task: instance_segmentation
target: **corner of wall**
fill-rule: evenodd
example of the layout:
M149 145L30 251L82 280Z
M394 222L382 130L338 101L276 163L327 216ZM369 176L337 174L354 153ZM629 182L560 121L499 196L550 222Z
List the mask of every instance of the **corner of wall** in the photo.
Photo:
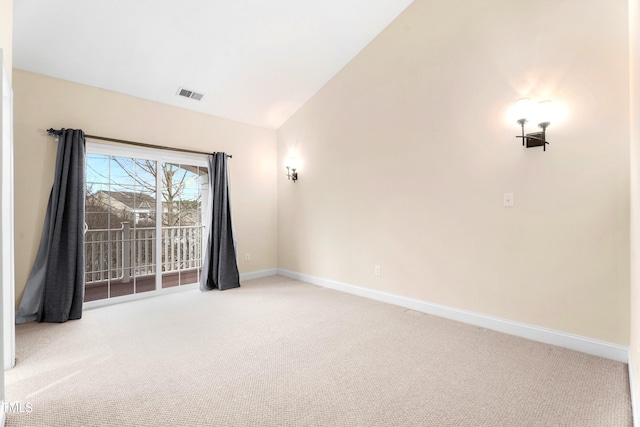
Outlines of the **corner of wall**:
M640 410L636 388L640 381L640 240L640 173L640 18L640 0L628 0L629 33L629 68L630 104L629 113L630 135L630 240L630 329L629 371L634 426L640 426L639 414Z

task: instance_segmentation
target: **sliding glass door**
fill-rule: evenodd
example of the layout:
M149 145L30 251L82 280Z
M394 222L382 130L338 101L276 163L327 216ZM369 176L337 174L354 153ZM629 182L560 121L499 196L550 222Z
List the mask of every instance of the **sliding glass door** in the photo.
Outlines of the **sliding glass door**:
M144 150L87 143L87 173L85 259L85 302L155 291L164 288L198 283L202 264L205 207L208 193L208 173L205 157L180 155L156 150Z

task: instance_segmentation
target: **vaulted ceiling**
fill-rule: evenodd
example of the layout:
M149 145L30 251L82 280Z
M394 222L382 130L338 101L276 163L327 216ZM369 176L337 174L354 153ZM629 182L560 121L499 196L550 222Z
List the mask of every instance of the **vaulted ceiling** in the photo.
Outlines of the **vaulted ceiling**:
M414 0L83 0L22 0L14 2L14 67L50 76L267 128L279 127L401 13ZM200 101L176 95L180 88L205 94Z

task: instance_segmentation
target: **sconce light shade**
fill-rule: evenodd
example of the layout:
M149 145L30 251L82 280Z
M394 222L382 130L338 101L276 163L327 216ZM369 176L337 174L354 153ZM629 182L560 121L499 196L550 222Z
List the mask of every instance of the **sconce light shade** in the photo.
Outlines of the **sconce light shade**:
M295 170L299 168L299 161L297 157L288 157L286 163L286 167Z
M514 109L514 114L517 121L519 123L521 122L526 123L528 119L530 119L532 111L532 104L529 98L522 98L517 100Z
M547 127L551 121L552 117L552 105L550 100L545 100L538 103L537 114L537 122L541 127L543 123L547 123Z

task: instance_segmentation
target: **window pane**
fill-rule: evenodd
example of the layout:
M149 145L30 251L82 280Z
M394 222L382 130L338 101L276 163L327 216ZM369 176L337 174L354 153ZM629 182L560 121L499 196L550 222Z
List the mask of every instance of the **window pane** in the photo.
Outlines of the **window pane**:
M163 237L162 244L163 248L162 283L163 288L195 283L199 281L202 263L203 232L201 211L204 192L202 182L208 182L206 168L184 164L162 163L163 228ZM204 188L209 189L205 184Z

